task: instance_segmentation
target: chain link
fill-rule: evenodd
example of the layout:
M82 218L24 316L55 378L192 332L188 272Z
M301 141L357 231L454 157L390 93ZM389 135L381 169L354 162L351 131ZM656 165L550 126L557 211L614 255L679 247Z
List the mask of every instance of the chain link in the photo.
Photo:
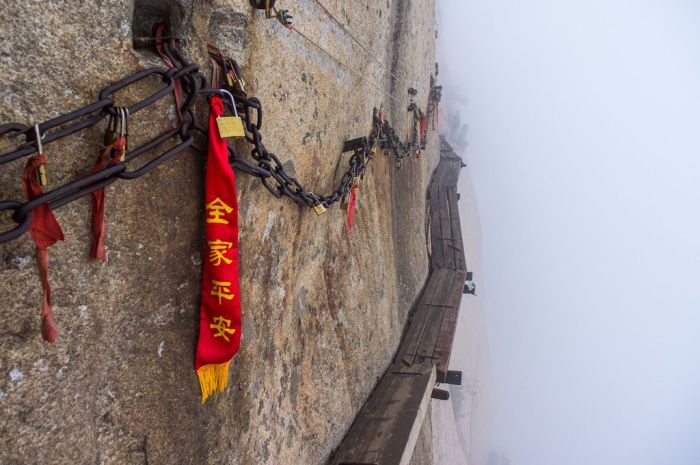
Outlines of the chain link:
M179 124L127 153L123 160L115 162L96 172L88 174L45 193L29 201L0 200L0 212L9 211L17 225L11 229L0 232L0 244L23 235L30 227L32 210L43 204L56 209L92 192L110 185L119 179L129 180L139 178L173 157L193 146L193 130L207 131L197 125L193 106L199 94L216 94L220 89L209 89L207 79L199 70L199 66L186 61L173 38L168 42L158 38L158 45L166 56L169 69L153 68L140 71L101 90L97 101L67 114L48 120L38 125L43 146L95 125L109 115L116 116L118 111L114 101L114 94L140 82L155 77L159 78L163 84L155 93L126 108L126 114L132 115L172 93L176 95ZM353 152L338 186L331 193L323 195L306 189L300 181L287 173L281 160L264 146L261 130L263 123L263 104L255 97L247 97L239 65L214 48L210 47L211 58L229 75L236 78L224 82L222 88L235 95L236 110L244 122L246 142L251 146L250 155L254 162L238 156L234 144L229 144L229 156L232 167L260 179L264 187L276 197L287 197L297 203L314 209L319 214L349 195L354 184L362 179L377 148L391 149L398 164L412 153L425 149L426 139L424 134L419 134L418 124L424 116L414 103L407 109L413 113L413 133L410 142L402 142L396 131L375 108L369 136L347 141L342 153ZM0 155L0 165L37 153L34 127L19 123L0 125L0 137L16 138L24 136L24 143ZM431 75L431 85L426 116L429 121L440 98L440 89ZM168 142L175 144L135 169L132 162L145 154L154 151ZM178 98L178 88L182 90L182 98ZM223 100L229 108L233 103Z

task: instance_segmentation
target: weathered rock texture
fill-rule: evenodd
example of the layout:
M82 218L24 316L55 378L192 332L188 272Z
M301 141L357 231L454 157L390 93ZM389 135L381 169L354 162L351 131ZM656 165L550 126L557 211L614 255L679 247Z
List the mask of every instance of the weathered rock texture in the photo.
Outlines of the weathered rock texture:
M349 241L343 235L344 211L335 208L320 218L286 200L276 200L254 179L239 175L241 288L244 317L242 349L235 359L229 391L202 407L193 362L197 331L201 258L204 156L190 150L139 180L117 182L107 191L108 263L89 263L89 201L86 197L55 212L67 238L50 250L55 317L62 337L51 347L41 341L39 331L40 286L33 259L33 246L28 236L0 246L0 464L322 464L342 437L396 349L408 311L426 276L425 197L427 182L437 159L437 138L434 133L428 150L396 171L390 156L379 153L361 186L357 224ZM152 53L132 48L133 35L147 34L154 16L171 14L174 31L186 39L187 57L204 65L207 40L242 62L251 90L265 103L265 142L310 189L322 192L331 190L342 141L369 133L373 106L382 104L402 136L407 137L411 126L405 109L371 88L278 23L265 20L243 0L179 1L0 1L0 65L4 82L0 90L0 122L41 122L96 100L100 88L142 68L162 65ZM433 1L348 2L327 0L323 3L407 83L417 88L424 108L434 59ZM405 85L397 84L335 25L312 0L279 5L291 9L297 27L373 81L405 98ZM46 146L50 185L54 187L92 169L105 123ZM171 97L133 117L130 129L133 146L174 124ZM0 166L0 197L20 198L23 160ZM116 95L117 105L140 100L157 83L149 82ZM8 215L1 215L1 227L11 226Z

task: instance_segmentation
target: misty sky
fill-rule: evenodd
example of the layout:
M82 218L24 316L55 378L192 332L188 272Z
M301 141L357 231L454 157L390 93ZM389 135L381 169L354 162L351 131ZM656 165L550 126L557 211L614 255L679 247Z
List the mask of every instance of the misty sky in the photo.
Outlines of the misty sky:
M700 1L558 0L438 0L442 77L452 109L460 102L463 120L469 124L469 145L464 154L470 166L478 198L483 237L483 273L478 282L484 300L498 408L493 434L494 445L510 455L512 465L700 465L700 26Z

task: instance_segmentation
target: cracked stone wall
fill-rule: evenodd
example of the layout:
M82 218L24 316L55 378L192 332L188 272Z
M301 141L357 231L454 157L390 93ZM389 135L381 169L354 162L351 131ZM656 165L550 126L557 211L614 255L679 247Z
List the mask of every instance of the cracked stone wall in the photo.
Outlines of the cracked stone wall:
M201 407L193 362L197 333L202 239L203 154L189 150L138 180L117 182L107 189L106 211L108 263L89 263L89 199L84 198L55 211L67 239L50 248L54 314L61 336L53 346L42 342L39 333L40 286L28 235L0 247L0 464L323 464L341 439L397 347L408 310L423 283L427 269L425 237L425 191L437 157L437 138L433 133L429 149L397 171L389 155L379 153L361 185L356 226L349 241L343 234L344 211L335 208L320 217L285 200L274 199L255 179L238 175L243 345L233 364L229 391ZM184 39L187 58L206 66L206 42L214 43L241 63L251 91L265 104L264 142L309 189L326 193L333 188L343 141L369 133L373 106L382 105L401 135L408 138L410 127L406 109L371 88L277 22L267 21L244 0L184 1L0 1L0 63L4 79L0 91L0 122L41 122L96 100L100 88L138 70L162 64L154 54L133 48L134 39L148 33L154 16L169 15L173 32ZM433 1L327 1L323 3L407 84L418 88L421 106L425 106L434 57ZM292 12L296 26L373 81L405 98L405 90L349 40L313 1L277 2ZM105 123L46 146L50 188L84 174L93 166ZM130 143L133 147L175 124L171 97L131 118ZM24 159L0 166L0 198L22 198L20 179ZM158 85L149 80L116 95L117 105L135 103ZM12 225L7 214L0 214L0 227ZM206 117L206 109L199 104L198 115Z

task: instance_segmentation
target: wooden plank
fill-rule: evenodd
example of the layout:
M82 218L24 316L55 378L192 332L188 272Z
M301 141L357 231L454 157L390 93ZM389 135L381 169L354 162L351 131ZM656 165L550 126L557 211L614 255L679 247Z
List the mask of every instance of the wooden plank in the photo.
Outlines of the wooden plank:
M443 237L449 237L449 241L443 240L443 262L445 267L451 269L455 269L456 264L455 259L452 224L452 218L455 214L459 214L452 204L451 194L453 189L449 187L445 187L443 193L445 204L444 209L448 212L441 224L441 229L443 233Z
M455 335L459 312L457 308L446 309L434 349L433 355L438 371L446 373L449 367L449 362L451 357L451 353Z
M397 356L397 364L402 358L406 358L411 364L414 361L413 357L418 349L423 330L429 317L431 308L437 298L437 293L442 289L441 285L442 281L450 279L446 270L436 269L431 272L429 280L425 288L420 300L412 317L411 324L407 331Z
M455 273L460 273L453 270L443 270L446 274L446 278L441 283L440 292L433 301L433 304L443 306L454 306L454 300L450 298L454 279ZM465 275L462 272L461 276Z
M466 271L456 271L453 276L453 281L448 302L449 306L445 310L440 330L436 338L433 355L438 373L438 379L441 383L448 368L457 325L462 296L462 288L466 275Z
M460 217L459 213L457 197L457 189L452 187L449 191L451 210L451 229L453 241L453 249L455 265L455 269L462 270L466 270L466 258L463 243Z
M330 463L334 465L341 463L374 463L378 465L407 465L410 461L435 381L439 376L438 369L447 371L462 295L462 289L466 275L466 263L459 219L456 188L461 164L461 160L445 142L440 160L432 178L429 189L429 218L431 257L431 269L426 285L413 313L396 358L364 405ZM403 360L408 360L413 366L406 365ZM426 365L430 367L428 372L423 371Z
M433 307L428 323L425 327L417 353L417 357L432 357L435 347L440 329L442 325L442 321L447 307Z
M370 419L358 416L348 432L347 433L329 463L331 465L336 465L344 463L350 463L354 462L353 456L355 451L361 442L363 440L367 430L367 429L361 425Z
M455 269L455 257L453 245L453 241L451 235L451 221L448 219L444 220L441 220L441 231L449 233L441 237L440 243L442 250L442 267L449 269Z
M379 409L373 416L373 420L369 426L364 440L359 446L353 456L353 461L361 463L378 463L378 457L387 440L392 426L398 413L401 409L410 393L411 382L415 376L405 375L397 375L388 373L385 378L388 382L388 389Z
M453 261L454 264L453 269L466 269L466 263L462 238L457 197L457 191L456 187L448 188L448 194L450 209L450 228L453 241L451 245Z
M404 403L404 407L399 411L386 443L378 458L378 463L382 465L409 465L419 436L421 427L425 419L430 401L430 396L436 380L436 372L433 366L428 376L416 376L413 381L410 392Z
M389 404L394 393L396 378L385 373L377 386L365 403L340 446L336 452L331 463L333 464L357 461L358 453L362 446L370 440L369 435L373 430L375 424L383 413L383 409Z
M451 238L451 225L449 205L449 201L446 190L441 186L440 190L440 195L437 213L440 216L438 236L442 238L447 237ZM451 268L453 260L450 259L453 255L444 239L441 239L439 246L441 250L441 259L438 263L438 266L445 268Z
M462 290L466 279L467 271L465 270L455 270L453 273L453 285L450 291L448 299L446 305L453 307L459 308L463 295Z
M454 272L447 270L443 270L445 275L441 281L435 298L428 318L422 332L417 351L418 358L423 357L432 357L438 334L441 326L444 313L446 309L445 305L450 305L448 300L454 279Z
M441 237L440 218L439 214L440 208L440 192L439 185L436 184L431 190L430 207L431 248L431 267L439 266L439 265L443 260L443 253L440 240L437 238Z
M443 187L444 186L456 187L458 183L458 179L461 166L461 161L452 161L446 165L446 173L442 180Z

